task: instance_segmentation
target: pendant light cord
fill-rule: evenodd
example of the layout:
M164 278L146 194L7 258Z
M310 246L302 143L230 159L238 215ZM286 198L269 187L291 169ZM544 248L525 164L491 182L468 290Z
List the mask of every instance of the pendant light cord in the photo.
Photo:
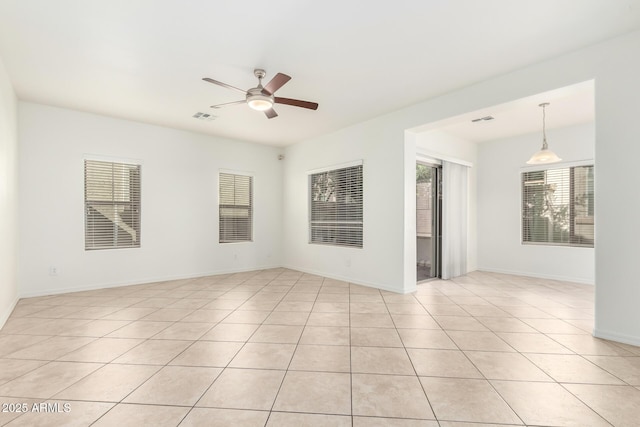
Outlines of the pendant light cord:
M542 150L544 150L548 149L548 146L546 138L546 106L550 104L548 103L543 103L538 105L543 108L543 143Z

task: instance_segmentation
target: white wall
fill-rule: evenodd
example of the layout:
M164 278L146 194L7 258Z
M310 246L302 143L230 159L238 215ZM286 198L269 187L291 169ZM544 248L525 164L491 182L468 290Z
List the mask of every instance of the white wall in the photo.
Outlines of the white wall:
M605 44L598 50L596 80L596 198L596 321L595 336L640 345L640 287L637 280L638 270L640 229L637 225L640 208L640 197L628 197L638 193L638 181L635 174L640 156L640 124L638 120L640 109L640 86L637 79L640 74L640 33L636 32L630 35ZM622 200L625 206L620 207Z
M3 326L17 301L18 286L17 275L18 225L18 145L17 122L17 99L3 63L0 58L0 328Z
M593 284L595 280L595 254L593 248L586 248L521 244L521 174L528 159L541 145L541 132L529 134L479 144L478 159L478 252L480 270L499 272ZM595 143L594 122L581 125L547 131L547 138L551 149L555 152L566 162L594 159ZM556 167L563 167L561 162ZM600 197L596 193L596 201Z
M402 212L403 194L397 190L402 184L403 151L396 145L397 139L388 134L384 128L373 123L367 122L343 130L339 132L294 145L286 148L284 190L285 197L283 246L285 253L285 266L312 273L400 292L404 292L402 280L402 252L395 249L401 248L403 239L402 222L397 221L397 211ZM308 244L308 171L349 162L363 160L363 249Z
M405 130L451 117L581 82L595 79L597 176L595 190L598 198L596 208L596 335L640 345L640 286L635 285L639 255L640 227L634 227L640 207L640 198L628 198L638 191L634 173L640 153L640 128L637 117L640 106L640 86L636 83L640 70L640 31L617 38L508 73L342 130L289 148L285 177L285 264L329 275L333 273L357 282L365 282L400 291L411 290L416 280L404 268L405 256L415 251L415 184L416 142L409 133L405 139ZM365 249L360 253L327 247L321 249L307 244L305 170L356 158L365 158ZM356 260L350 268L345 265L348 255ZM619 209L619 200L625 200L626 209Z
M81 289L281 266L282 163L276 159L280 150L272 147L223 139L64 109L19 102L20 158L20 294L26 296ZM84 251L83 160L86 155L139 160L142 165L142 189L141 248L91 251ZM254 173L254 243L218 244L217 184L219 168ZM49 275L51 265L59 271L56 276Z

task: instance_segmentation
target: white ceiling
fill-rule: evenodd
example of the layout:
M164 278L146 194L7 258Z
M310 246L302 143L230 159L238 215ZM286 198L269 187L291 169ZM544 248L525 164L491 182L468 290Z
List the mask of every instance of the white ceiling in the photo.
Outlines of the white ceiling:
M526 2L509 0L440 0L350 1L273 0L265 1L169 0L0 0L0 54L20 99L210 134L282 146L329 132L554 56L640 28L640 0L539 0ZM208 106L240 99L242 94L202 81L205 76L242 88L255 87L253 68L265 68L268 80L279 71L294 77L277 95L319 102L319 110L313 111L282 105L276 107L280 117L271 120L243 105L212 111ZM203 122L191 117L199 111L220 115L215 121Z
M436 129L468 141L479 143L536 132L542 133L543 112L540 104L547 103L545 115L546 130L591 122L595 119L594 81L592 80L505 103L436 122L426 124L411 130L415 132L427 132ZM472 120L489 116L494 120L473 122Z

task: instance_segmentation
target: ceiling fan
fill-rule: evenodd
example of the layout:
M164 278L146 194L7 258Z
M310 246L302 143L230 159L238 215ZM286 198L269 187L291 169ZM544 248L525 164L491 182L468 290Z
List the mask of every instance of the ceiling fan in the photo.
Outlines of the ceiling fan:
M263 88L262 80L267 73L262 69L255 69L254 74L259 80L257 86L246 91L210 78L203 78L203 80L224 87L241 92L245 95L245 100L231 102L211 106L211 108L219 108L239 104L247 103L252 109L264 112L268 119L276 118L278 115L273 108L273 104L282 104L315 110L319 107L317 103L287 98L277 97L273 94L291 79L291 77L282 73L277 74Z

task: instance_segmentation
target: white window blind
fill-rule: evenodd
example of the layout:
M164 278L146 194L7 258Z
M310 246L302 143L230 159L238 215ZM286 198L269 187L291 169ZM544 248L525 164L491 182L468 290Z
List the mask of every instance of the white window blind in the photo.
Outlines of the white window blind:
M310 243L363 248L363 172L362 165L357 165L310 175L309 183L310 187Z
M253 189L252 187L253 177L249 176L227 173L220 173L219 178L219 243L226 243L252 241L252 227L253 209L252 205L253 195Z
M594 247L594 169L592 165L527 172L522 173L522 243L532 243L589 247Z
M140 219L141 195L140 177L141 169L140 165L89 160L85 160L84 167L85 197L85 250L91 250L140 247Z

